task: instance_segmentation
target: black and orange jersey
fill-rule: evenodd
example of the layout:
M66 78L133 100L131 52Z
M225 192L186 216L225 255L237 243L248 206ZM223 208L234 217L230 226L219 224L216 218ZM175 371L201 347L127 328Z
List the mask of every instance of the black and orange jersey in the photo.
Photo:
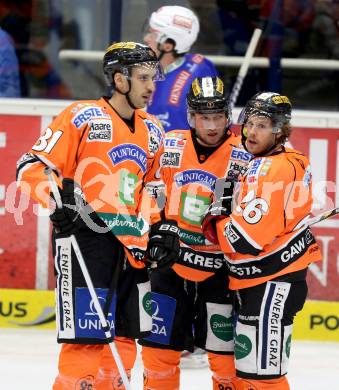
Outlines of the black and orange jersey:
M321 254L312 232L305 222L311 211L312 203L312 181L309 160L297 150L285 149L267 157L256 157L250 163L246 172L241 178L235 190L235 199L232 212L230 217L217 222L217 232L220 245L226 256L229 272L231 289L239 289L253 286L275 278L279 276L306 268L310 263L321 259Z
M243 149L239 138L232 133L205 161L199 160L190 131L184 130L176 130L166 134L164 145L164 151L161 157L161 176L164 182L167 199L165 209L165 218L176 220L180 229L181 249L181 254L173 268L180 276L189 280L198 281L205 280L225 265L224 258L219 246L208 241L203 234L201 228L202 218L211 202L217 180L223 178L234 181L246 167L252 156Z
M159 171L159 157L162 153L163 143L163 130L159 121L153 116L141 110L136 110L134 116L134 127L130 128L126 122L120 117L105 98L97 100L79 101L72 104L56 117L29 152L23 156L18 163L17 180L22 191L29 192L30 196L46 207L49 202L49 188L44 169L47 165L52 168L59 186L63 178L71 178L80 185L87 201L119 240L135 254L140 248L140 253L146 249L147 244L149 223L142 215L140 207L145 185L155 180L155 176ZM134 266L141 266L141 262L135 262L129 257Z

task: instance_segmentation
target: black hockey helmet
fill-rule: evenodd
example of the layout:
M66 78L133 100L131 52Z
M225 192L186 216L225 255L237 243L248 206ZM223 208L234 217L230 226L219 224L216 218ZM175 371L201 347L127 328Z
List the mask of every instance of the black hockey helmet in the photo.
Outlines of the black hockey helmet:
M143 44L134 42L119 42L113 44L107 48L103 60L103 70L107 83L111 86L113 82L113 77L116 72L122 72L126 77L130 77L130 68L135 66L142 65L151 68L156 69L157 72L154 81L161 80L164 78L162 68L154 51L149 47Z
M249 117L253 115L264 116L271 119L273 124L273 133L278 133L283 125L290 123L291 117L292 106L287 96L284 96L277 93L271 92L260 92L255 95L249 100L244 108L241 112L238 119L238 124L245 125Z
M224 85L222 81L219 77L197 77L193 82L187 95L186 99L189 113L196 113L194 112L202 113L225 112L228 118L230 115L230 111L228 101L226 97L224 89Z

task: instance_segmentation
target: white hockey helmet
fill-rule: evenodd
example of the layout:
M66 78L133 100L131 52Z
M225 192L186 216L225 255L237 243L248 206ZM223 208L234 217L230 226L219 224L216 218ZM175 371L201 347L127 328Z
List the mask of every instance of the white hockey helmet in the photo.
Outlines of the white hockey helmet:
M188 52L196 40L200 29L198 17L189 9L181 6L164 6L152 13L149 22L150 27L157 33L156 41L160 44L164 43L167 39L172 39L175 43L175 51L179 54Z

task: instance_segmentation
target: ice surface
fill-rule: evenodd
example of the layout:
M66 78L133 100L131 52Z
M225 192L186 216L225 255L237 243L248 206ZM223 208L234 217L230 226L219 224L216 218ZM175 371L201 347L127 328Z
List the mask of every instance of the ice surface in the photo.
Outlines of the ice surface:
M55 335L53 331L41 330L28 330L0 329L0 372L1 390L48 390L52 388L52 384L57 372L57 358L59 347L55 341ZM329 389L339 389L339 343L311 342L294 341L292 344L289 374L289 379L291 390L325 390L327 385ZM181 373L181 390L211 390L211 380L208 368L201 369L183 369ZM142 366L139 355L133 374L132 389L137 390L142 390Z

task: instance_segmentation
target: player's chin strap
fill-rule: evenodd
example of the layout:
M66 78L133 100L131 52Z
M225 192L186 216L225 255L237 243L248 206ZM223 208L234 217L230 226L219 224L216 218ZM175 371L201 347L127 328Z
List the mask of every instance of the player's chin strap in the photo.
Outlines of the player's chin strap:
M128 91L124 93L115 86L115 90L122 95L124 95L126 98L127 102L132 109L134 110L139 109L133 103L130 97L131 85L131 80L129 79L127 79L129 86L129 87Z

